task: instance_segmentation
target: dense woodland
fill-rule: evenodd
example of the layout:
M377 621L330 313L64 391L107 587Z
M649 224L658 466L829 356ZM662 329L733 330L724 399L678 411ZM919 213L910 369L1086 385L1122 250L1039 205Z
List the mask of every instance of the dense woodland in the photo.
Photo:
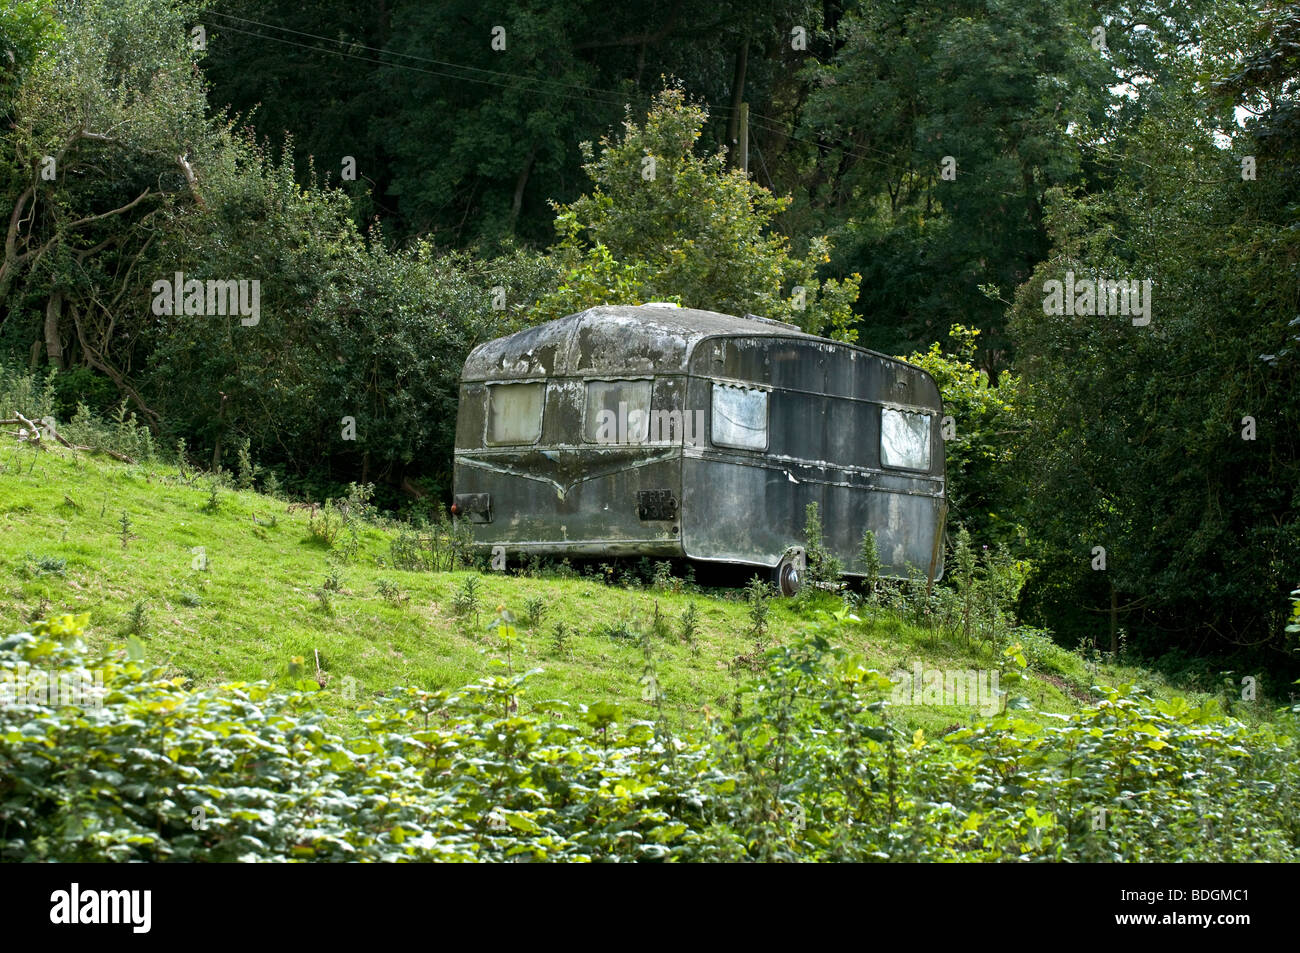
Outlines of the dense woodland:
M0 272L0 357L11 369L53 375L59 415L129 413L203 466L231 468L240 449L288 490L315 500L352 481L377 483L390 509L430 507L448 493L458 371L474 343L596 303L656 300L776 318L922 364L938 378L957 431L948 444L952 525L1025 567L1020 614L1066 641L1117 639L1172 666L1297 668L1292 593L1300 584L1300 309L1297 298L1300 251L1300 8L1261 2L1079 2L1075 0L576 3L290 0L7 0L0 13L0 172L5 240ZM259 318L158 313L154 283L175 276L260 281ZM1150 321L1044 305L1049 284L1088 277L1149 283ZM355 418L355 440L343 439L342 417Z

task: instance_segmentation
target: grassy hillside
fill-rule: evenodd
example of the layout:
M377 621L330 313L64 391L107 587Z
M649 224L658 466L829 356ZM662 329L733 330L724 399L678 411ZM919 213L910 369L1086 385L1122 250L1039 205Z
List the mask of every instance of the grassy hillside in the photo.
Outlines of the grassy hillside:
M985 620L989 641L914 621L955 616L952 595L931 603L891 585L887 608L821 591L791 601L747 602L739 590L702 591L653 569L644 585L616 568L587 577L394 570L411 528L357 520L322 531L322 514L164 465L126 465L14 444L0 450L0 626L32 634L6 639L0 667L7 678L34 668L51 679L95 671L110 702L90 718L81 703L28 691L0 704L0 858L43 861L162 860L583 860L1294 860L1299 842L1295 740L1288 716L1262 725L1224 717L1214 703L1170 697L1175 690L1142 670L1085 662L1034 631ZM999 670L1008 710L991 718L972 704L890 705L890 674L919 664L927 670ZM489 627L500 605L520 617L517 639ZM764 655L749 632L754 608L769 608ZM693 639L683 635L680 616L693 607L699 619ZM662 690L657 701L645 690L650 663ZM1250 722L1271 708L1233 705ZM478 613L464 603L468 586L478 586ZM86 612L90 628L71 618L35 619ZM574 633L556 645L556 624ZM1116 684L1093 698L1090 685ZM276 691L246 684L271 679Z
M675 721L697 722L705 706L726 708L750 670L735 660L755 652L747 606L738 590L698 590L677 580L661 585L610 585L597 575L569 578L474 572L412 572L392 568L390 547L397 529L372 521L361 529L352 555L342 538L329 547L311 532L309 512L257 492L239 491L169 464L127 465L58 448L44 451L11 442L0 455L0 629L14 633L51 614L89 612L91 643L122 643L135 634L147 655L202 686L231 681L318 679L325 683L320 702L346 723L367 699L398 684L454 689L487 673L490 661L508 653L489 625L502 605L517 617L519 638L508 654L514 669L541 668L526 705L557 697L576 703L615 702L631 715L648 715L641 633L663 620L651 645L664 704ZM861 623L835 628L848 647L880 670L999 668L992 646L905 622L896 611L860 607ZM1160 695L1172 690L1151 673L1118 666L1093 665L1038 638L1026 646L1031 675L1025 695L1042 712L1073 712L1091 684L1139 680ZM769 643L783 642L842 606L834 595L819 592L805 599L771 602ZM974 720L974 706L928 706L898 709L899 720L932 733ZM479 611L456 613L454 604L472 578L478 589ZM682 616L694 605L699 627L692 640L683 637ZM528 624L529 600L539 600L541 624ZM557 645L556 625L568 633Z

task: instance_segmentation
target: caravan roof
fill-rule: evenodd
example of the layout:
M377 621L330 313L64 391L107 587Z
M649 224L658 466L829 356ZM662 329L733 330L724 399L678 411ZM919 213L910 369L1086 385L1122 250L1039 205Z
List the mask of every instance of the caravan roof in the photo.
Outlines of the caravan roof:
M798 326L755 316L739 317L698 309L619 305L595 307L479 345L469 355L462 373L462 381L506 380L605 373L686 373L693 348L702 340L719 335L774 336L830 342L799 330Z

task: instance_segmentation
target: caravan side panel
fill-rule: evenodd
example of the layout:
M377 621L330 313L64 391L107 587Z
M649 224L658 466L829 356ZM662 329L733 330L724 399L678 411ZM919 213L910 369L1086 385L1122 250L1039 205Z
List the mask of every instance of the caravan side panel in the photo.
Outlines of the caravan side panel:
M927 571L942 507L944 456L939 431L941 404L935 383L919 369L838 343L766 336L713 338L699 343L692 357L688 401L705 409L710 431L700 446L685 448L683 463L683 548L691 558L774 566L789 546L803 544L806 506L818 503L826 542L850 574L859 569L858 554L864 528L875 531L885 571L906 576L909 565L923 573ZM718 447L716 424L731 425L714 412L720 395L728 407L738 403L720 387L767 393L765 448ZM889 410L929 424L925 467L907 470L881 461L882 412Z

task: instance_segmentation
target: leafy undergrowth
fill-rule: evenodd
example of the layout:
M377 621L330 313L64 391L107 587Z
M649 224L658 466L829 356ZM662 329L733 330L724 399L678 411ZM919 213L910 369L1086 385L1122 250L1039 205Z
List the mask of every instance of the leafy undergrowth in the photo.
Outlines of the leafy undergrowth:
M228 681L267 682L317 689L316 707L349 731L361 727L358 709L372 703L395 683L448 691L485 677L504 646L489 625L501 605L521 620L511 650L516 668L539 668L522 703L526 712L550 699L618 705L635 718L650 716L650 695L677 726L699 725L708 710L727 710L765 647L795 643L817 618L842 606L836 596L818 592L798 601L772 601L762 635L755 636L749 607L738 592L693 590L672 579L657 587L608 585L599 577L539 578L510 573L410 571L393 567L396 528L358 520L320 532L324 515L165 464L124 465L65 452L10 445L0 456L0 631L17 632L60 612L89 613L86 641L94 649L134 638L145 658L202 690ZM913 624L889 609L862 607L836 631L837 643L881 672L990 672L1000 666L1000 646ZM1018 636L1031 665L1024 693L1036 711L1068 713L1090 700L1097 681L1137 680L1163 698L1174 692L1151 673L1088 663L1028 630ZM896 709L898 722L933 734L971 724L986 703L954 704L918 697L924 703ZM657 674L654 692L647 692L642 634L649 632Z
M659 711L654 721L630 719L612 704L520 706L529 676L500 661L497 671L456 692L395 688L351 738L322 726L318 692L275 693L263 685L231 683L195 692L139 658L139 646L98 655L81 644L82 620L66 616L0 642L0 668L12 693L0 712L0 860L649 861L731 860L1104 861L1296 860L1300 852L1296 711L1285 713L1282 725L1252 727L1220 715L1214 702L1160 701L1129 685L1104 692L1101 701L1043 724L1018 717L1027 700L1015 695L1008 711L937 740L900 728L890 716L891 681L833 642L846 620L825 617L805 638L770 651L729 712L709 715L702 725L675 732ZM1009 648L1003 672L1015 691L1026 660ZM41 698L34 671L67 688ZM497 634L508 646L516 634L503 616Z
M918 625L917 603L869 599L850 607L830 592L770 602L757 591L702 590L660 572L643 583L607 570L593 576L407 570L411 532L364 515L364 494L319 511L160 464L127 466L19 445L0 457L0 630L20 633L0 644L0 859L29 860L1062 860L1293 860L1297 852L1295 712L1233 701L1232 719L1209 696L1178 692L1148 671L1076 656L1031 628Z

